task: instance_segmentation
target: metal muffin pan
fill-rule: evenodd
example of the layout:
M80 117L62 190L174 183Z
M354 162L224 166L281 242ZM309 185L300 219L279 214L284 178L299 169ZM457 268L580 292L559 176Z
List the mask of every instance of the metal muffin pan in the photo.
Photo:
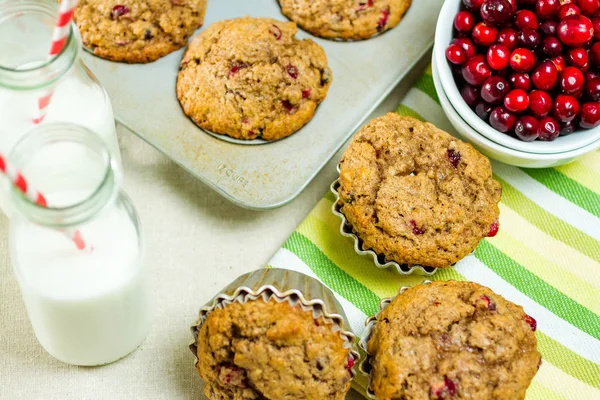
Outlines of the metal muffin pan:
M444 0L415 0L398 26L369 40L344 42L316 38L300 30L297 38L312 38L324 48L333 74L333 82L327 97L318 108L314 118L302 129L286 139L257 146L223 140L200 129L183 113L176 97L176 80L183 49L150 64L126 64L107 61L87 53L83 55L84 62L95 74L106 89L111 99L117 120L226 198L240 206L253 209L269 209L281 206L294 199L389 93L432 46L435 23ZM197 33L216 21L244 16L269 17L285 21L277 0L209 0L205 24Z

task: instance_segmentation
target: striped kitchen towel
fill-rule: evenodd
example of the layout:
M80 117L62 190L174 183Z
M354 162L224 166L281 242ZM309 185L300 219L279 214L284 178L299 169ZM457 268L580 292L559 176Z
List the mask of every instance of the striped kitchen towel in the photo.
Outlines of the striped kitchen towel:
M318 278L336 293L350 320L353 331L362 334L366 317L377 312L380 298L395 296L399 287L418 284L426 279L441 280L469 280L483 284L521 306L538 321L538 346L544 361L527 393L527 400L575 399L580 400L600 399L600 151L596 151L569 165L544 170L524 169L493 162L495 177L503 186L499 234L482 241L474 254L460 261L454 269L441 270L431 277L399 275L390 270L380 270L374 266L372 259L357 255L353 248L353 241L339 234L340 219L331 212L334 196L328 193L316 206L268 264L273 267L293 269ZM448 132L455 133L442 112L428 68L398 108L398 113L429 121Z

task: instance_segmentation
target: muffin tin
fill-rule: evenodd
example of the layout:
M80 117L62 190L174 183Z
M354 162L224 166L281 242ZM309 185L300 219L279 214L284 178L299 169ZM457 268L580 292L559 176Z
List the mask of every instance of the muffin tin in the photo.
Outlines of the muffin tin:
M314 118L302 129L286 139L269 143L262 141L243 142L227 140L220 135L212 135L198 128L182 111L176 97L175 84L183 49L152 63L132 65L110 62L86 53L83 57L85 62L103 84L111 99L118 121L229 200L243 207L254 209L268 209L282 206L295 198L412 67L426 53L433 43L435 22L444 0L414 1L398 26L369 40L350 42L333 41L316 38L300 30L297 38L311 38L324 48L333 74L333 83L325 100L318 108ZM277 0L232 0L226 1L210 0L204 28L217 21L245 16L270 17L284 21Z

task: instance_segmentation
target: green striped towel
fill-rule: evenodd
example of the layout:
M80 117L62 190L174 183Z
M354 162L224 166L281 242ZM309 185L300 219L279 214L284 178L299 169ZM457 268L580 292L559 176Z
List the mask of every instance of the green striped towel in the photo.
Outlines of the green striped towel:
M377 269L370 258L358 256L353 249L353 242L339 233L340 220L332 212L333 194L328 194L316 206L268 264L273 267L293 269L318 278L335 292L349 318L353 331L362 334L366 317L377 312L380 298L395 296L399 287L418 284L426 279L441 280L469 280L484 284L522 307L538 321L538 346L544 361L527 393L527 400L575 399L580 400L600 399L600 151L596 151L569 165L544 170L524 169L493 162L496 179L501 182L503 189L499 234L495 237L482 241L474 254L460 261L454 269L441 270L432 277L398 275L392 271ZM429 67L398 108L397 112L431 122L449 132L455 132L444 115L434 88Z

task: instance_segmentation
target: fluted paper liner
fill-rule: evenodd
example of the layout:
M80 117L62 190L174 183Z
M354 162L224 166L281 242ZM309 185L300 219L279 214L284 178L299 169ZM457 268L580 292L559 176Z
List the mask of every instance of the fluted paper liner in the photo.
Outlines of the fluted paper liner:
M332 325L333 332L338 332L356 365L359 360L359 354L356 347L354 333L348 328L349 324L343 309L329 288L317 280L299 272L276 268L257 270L239 277L227 286L204 306L200 309L198 321L191 327L193 340L189 347L196 357L196 366L198 362L197 353L198 335L201 327L210 313L219 308L223 308L235 302L243 304L250 300L262 298L265 302L273 299L279 302L287 302L293 306L299 305L304 311L311 311L315 319L323 317L326 323ZM354 366L351 370L352 379L356 376L356 371Z
M398 294L394 297L382 299L379 305L380 311L376 314L367 318L365 322L366 327L359 341L359 349L361 352L361 361L359 365L359 374L361 383L365 383L359 388L355 388L368 398L378 400L370 388L371 381L370 372L372 368L370 363L372 355L368 353L367 344L370 338L373 328L376 324L379 316L388 305L397 297L403 294L408 289L412 287L408 286L404 286L399 289ZM432 282L428 280L422 282L422 284L428 284Z

